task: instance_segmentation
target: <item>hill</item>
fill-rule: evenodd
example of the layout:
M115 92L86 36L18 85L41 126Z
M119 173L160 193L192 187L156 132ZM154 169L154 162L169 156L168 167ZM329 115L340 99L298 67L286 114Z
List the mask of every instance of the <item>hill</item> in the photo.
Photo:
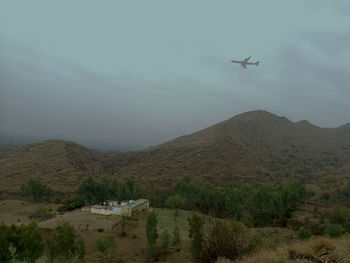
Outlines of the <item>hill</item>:
M280 117L265 111L253 111L238 115L208 128L141 151L114 154L95 151L71 142L56 140L26 145L0 154L0 179L2 183L0 191L11 189L19 189L20 185L29 178L38 178L57 189L68 191L76 188L82 179L90 175L96 178L100 178L105 175L115 178L132 178L137 182L152 187L157 186L171 186L180 178L187 176L196 177L206 181L222 184L235 180L252 181L266 180L270 181L288 178L299 178L305 181L318 180L324 176L349 176L350 150L350 131L347 125L337 128L320 128L306 121L293 122L284 117Z
M48 140L42 142L24 145L10 151L0 153L0 178L1 182L0 189L1 192L15 192L19 190L21 185L30 178L40 179L43 183L51 186L56 190L67 191L71 191L79 185L82 179L91 176L98 178L106 174L112 174L107 165L109 158L113 158L114 167L118 166L118 161L122 162L121 155L108 154L89 149L73 142L58 140Z
M350 162L350 132L343 128L330 129L317 127L306 121L302 121L294 123L284 117L280 117L264 111L254 111L241 114L203 130L189 135L184 136L138 153L144 157L142 161L134 163L119 170L116 175L127 175L139 179L145 177L158 183L170 184L179 177L187 176L194 176L204 180L222 183L234 180L254 181L259 180L277 180L296 177L309 180L324 175L340 174L341 167Z

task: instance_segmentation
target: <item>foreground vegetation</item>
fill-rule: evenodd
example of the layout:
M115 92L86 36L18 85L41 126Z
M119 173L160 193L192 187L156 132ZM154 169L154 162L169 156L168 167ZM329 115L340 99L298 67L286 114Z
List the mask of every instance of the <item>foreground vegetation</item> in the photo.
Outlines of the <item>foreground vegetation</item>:
M72 210L87 204L103 203L107 200L115 200L136 199L141 197L150 199L153 206L170 210L157 210L142 220L142 244L144 244L142 255L143 260L167 262L182 262L180 258L197 262L213 262L224 259L234 261L250 258L248 262L261 262L254 259L254 254L259 253L269 259L280 257L283 262L291 262L295 259L310 260L303 257L302 247L280 249L279 245L279 238L265 237L260 227L293 227L295 231L291 240L294 244L297 239L308 242L300 244L309 244L319 236L327 237L322 239L338 238L350 233L350 211L347 207L350 202L350 185L346 185L342 188L330 189L317 197L320 203L327 205L327 210L318 211L315 207L314 214L320 215L317 222L308 220L300 222L301 226L291 224L293 213L309 199L316 195L299 181L287 181L276 184L260 183L262 184L238 183L222 186L215 186L199 181L185 178L180 181L170 190L153 190L141 189L131 180L120 183L115 180L107 180L95 181L90 177L82 182L75 195L65 200L63 205L56 210L61 213ZM114 255L124 255L117 239L130 235L127 230L132 221L124 219L119 234L107 233L96 239L95 250L99 252L100 260L122 260ZM58 194L36 180L31 180L22 186L22 193L34 202L49 201ZM60 257L57 227L52 233L41 232L42 244L38 247L39 251L46 259ZM70 240L71 248L63 248L65 252L69 251L67 260L83 259L87 252L83 239L72 229L73 234ZM5 250L13 256L9 259L25 260L21 254L21 246L11 241ZM38 210L27 215L32 219L43 220L49 219L55 213L42 210ZM159 224L160 217L158 211L166 211L169 216L160 228ZM19 240L23 236L19 235L7 240ZM7 226L2 225L2 231L6 232ZM266 253L266 249L275 251ZM24 224L17 229L25 228ZM14 231L20 233L22 229ZM62 226L67 229L69 225ZM138 235L132 234L136 239Z

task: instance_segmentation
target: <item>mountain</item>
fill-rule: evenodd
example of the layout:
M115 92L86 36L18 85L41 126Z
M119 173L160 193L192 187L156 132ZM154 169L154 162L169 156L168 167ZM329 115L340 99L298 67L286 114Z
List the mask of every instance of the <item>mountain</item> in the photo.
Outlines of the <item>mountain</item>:
M0 191L10 190L15 191L19 189L21 184L30 178L36 178L40 179L54 188L63 191L70 191L76 189L82 179L90 175L96 178L104 176L120 179L131 178L147 187L171 186L179 179L185 176L195 177L206 181L222 184L238 180L245 181L272 181L287 178L298 178L305 181L316 180L324 176L349 176L350 152L350 130L345 126L337 128L320 128L306 121L293 122L284 117L280 117L265 111L253 111L238 115L208 128L141 151L114 154L95 151L81 146L75 143L57 140L46 141L23 146L0 154L0 175L1 185Z
M145 177L155 183L169 184L186 175L200 178L204 180L222 183L238 180L250 181L263 180L277 180L287 177L297 177L301 179L310 179L323 175L337 173L342 166L350 161L350 132L344 132L337 129L318 128L307 121L302 121L294 123L284 117L279 117L266 111L253 111L241 114L193 134L187 135L146 150L142 161L134 163L119 170L116 175L120 176L125 175L139 179Z

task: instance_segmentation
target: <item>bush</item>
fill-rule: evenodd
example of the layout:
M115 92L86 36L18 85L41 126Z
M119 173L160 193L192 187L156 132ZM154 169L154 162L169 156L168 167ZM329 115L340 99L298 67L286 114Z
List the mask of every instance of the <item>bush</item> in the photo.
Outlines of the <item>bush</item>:
M262 241L260 235L256 233L252 233L246 226L239 222L232 220L226 220L220 221L214 219L213 223L211 223L211 228L208 235L207 239L203 240L203 248L201 252L201 260L204 262L214 262L220 257L224 257L228 259L234 260L239 259L249 254L255 250L262 245Z
M301 227L298 232L298 238L301 240L306 240L310 239L312 235L310 230L303 227Z
M324 234L332 238L337 238L344 234L344 228L339 224L332 224L326 228Z
M64 205L59 207L57 210L59 212L61 212L75 210L75 209L83 207L84 203L83 201L77 198L75 199L66 201Z
M28 217L33 220L37 220L41 221L49 219L53 217L53 214L48 210L41 209L37 209L36 211L29 214Z

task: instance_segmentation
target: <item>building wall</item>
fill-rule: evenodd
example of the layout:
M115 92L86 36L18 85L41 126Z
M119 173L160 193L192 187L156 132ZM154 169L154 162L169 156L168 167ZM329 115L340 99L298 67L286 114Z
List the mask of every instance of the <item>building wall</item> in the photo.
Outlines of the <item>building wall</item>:
M132 208L132 214L136 214L140 212L149 208L149 201L147 200L144 201L146 202L139 204L139 205ZM130 215L131 217L131 214Z

